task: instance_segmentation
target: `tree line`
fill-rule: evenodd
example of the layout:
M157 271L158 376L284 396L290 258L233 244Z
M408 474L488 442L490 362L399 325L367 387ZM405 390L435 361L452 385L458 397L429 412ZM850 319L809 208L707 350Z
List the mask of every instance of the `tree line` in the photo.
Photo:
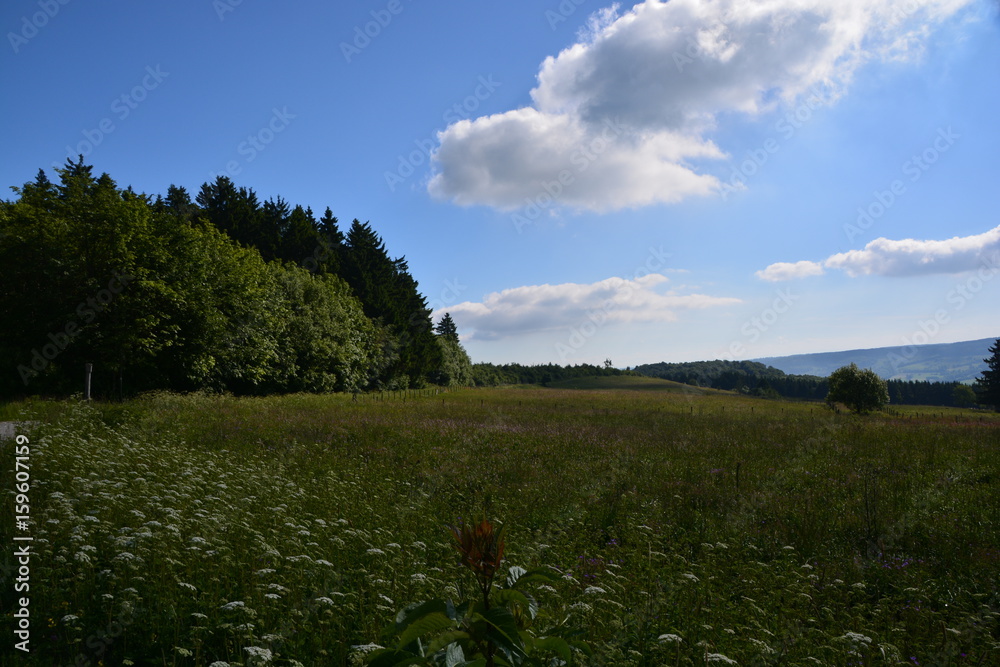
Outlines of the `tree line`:
M312 211L277 198L261 202L253 190L237 186L226 176L204 184L194 198L182 187L170 185L165 196L141 194L118 186L107 173L96 178L81 158L57 170L58 182L51 182L42 169L34 180L14 189L17 199L0 201L0 309L6 322L0 330L0 356L8 362L0 378L0 395L65 394L82 390L84 364L93 364L95 392L118 395L154 389L187 390L210 389L245 394L304 391L356 391L472 383L472 366L449 315L436 325L404 257L392 258L372 225L354 220L345 234L329 208L317 219Z
M625 375L632 373L612 367L609 362L602 366L583 364L562 366L555 364L523 365L516 363L501 364L485 363L477 363L472 366L472 376L475 386L495 386L519 384L539 384L544 386L552 382L563 380L588 377Z
M758 362L717 360L712 361L677 363L660 363L637 366L634 370L642 374L701 387L707 387L766 397L779 397L809 400L824 400L829 392L829 378L809 375L789 375L778 369ZM890 405L920 405L954 407L969 407L977 402L977 393L968 385L957 382L887 380Z

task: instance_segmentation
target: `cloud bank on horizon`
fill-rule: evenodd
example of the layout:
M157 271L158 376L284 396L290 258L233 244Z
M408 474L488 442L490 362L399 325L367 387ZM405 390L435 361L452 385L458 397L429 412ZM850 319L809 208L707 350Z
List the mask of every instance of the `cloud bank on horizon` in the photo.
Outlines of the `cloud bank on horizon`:
M652 273L631 278L614 277L588 284L570 283L521 286L486 295L481 302L462 302L434 314L435 319L446 310L471 330L470 340L493 340L525 334L566 329L583 324L670 322L677 320L677 310L701 309L738 304L740 299L693 293L682 294L680 288L664 291L660 288L669 282L669 278L659 273Z
M547 201L578 211L607 212L719 193L720 180L699 168L699 161L723 160L727 153L708 137L724 112L755 116L819 90L831 102L847 89L856 70L869 61L909 60L918 57L933 30L971 4L973 0L842 0L774 0L764 3L751 0L647 0L620 14L618 5L594 14L578 42L542 62L531 106L455 123L438 133L439 145L433 156L434 171L427 187L433 196L463 205L484 205L507 211ZM801 266L793 272L816 270Z
M826 268L842 270L852 277L867 275L898 277L935 274L952 274L978 270L985 262L994 263L1000 255L1000 225L982 234L941 240L891 239L879 238L870 242L862 249L835 254L821 262L805 260L793 263L783 262L775 263L756 273L757 277L765 281L776 282L824 274Z

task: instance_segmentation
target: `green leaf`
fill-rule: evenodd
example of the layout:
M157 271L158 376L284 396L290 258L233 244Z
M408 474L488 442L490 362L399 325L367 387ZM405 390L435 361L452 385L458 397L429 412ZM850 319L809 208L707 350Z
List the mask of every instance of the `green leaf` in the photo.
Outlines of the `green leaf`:
M555 653L559 658L569 664L572 659L572 651L570 646L564 639L557 637L543 637L534 640L534 648L537 650Z
M396 617L396 632L401 633L411 624L415 621L427 615L434 613L439 613L447 615L448 608L445 602L439 599L435 599L408 606L399 612Z
M463 640L468 640L472 637L467 632L459 630L453 630L439 634L428 644L426 652L431 656L443 648L453 643Z
M369 667L403 667L411 665L425 665L429 664L426 659L409 652L395 649L381 649L373 652L368 656L368 663Z
M496 593L495 598L498 603L510 609L510 604L513 603L525 611L532 621L537 615L538 609L538 603L530 596L517 590L511 589L501 589Z
M528 572L525 568L518 566L511 566L508 571L505 584L507 588L512 588L520 577L521 577Z
M442 630L450 628L454 628L454 622L443 613L439 612L431 612L410 622L406 628L401 634L399 639L398 648L402 648L408 645L419 637Z
M560 581L560 576L548 569L535 569L522 574L511 584L507 584L512 588L520 588L529 583Z
M488 636L499 648L512 657L525 655L522 641L514 617L508 609L501 607L495 607L481 613L480 616L489 626Z
M455 642L448 644L445 654L445 667L456 667L459 665L466 663L464 652L459 644Z

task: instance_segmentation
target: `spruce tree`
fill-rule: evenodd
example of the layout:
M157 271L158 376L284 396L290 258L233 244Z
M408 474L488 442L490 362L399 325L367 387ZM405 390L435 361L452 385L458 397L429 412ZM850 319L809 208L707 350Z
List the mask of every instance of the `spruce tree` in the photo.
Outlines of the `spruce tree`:
M445 338L454 342L459 342L459 337L457 331L457 327L449 312L444 315L436 326L436 330L437 334Z
M342 268L345 236L339 229L338 220L332 213L331 209L327 207L322 218L318 222L318 248L311 257L304 260L305 268L321 273L328 273L338 275L342 274Z
M991 356L983 360L989 365L977 380L976 387L979 402L985 405L991 406L1000 413L1000 338L989 349Z

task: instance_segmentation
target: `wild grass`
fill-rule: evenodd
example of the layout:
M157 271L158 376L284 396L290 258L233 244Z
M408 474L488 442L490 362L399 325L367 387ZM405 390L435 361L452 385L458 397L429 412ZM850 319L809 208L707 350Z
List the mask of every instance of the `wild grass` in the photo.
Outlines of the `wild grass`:
M595 649L581 664L628 665L1000 664L1000 422L995 415L934 408L861 418L834 414L819 405L672 391L517 388L391 398L299 395L265 398L159 394L120 404L15 405L16 418L41 420L31 433L33 535L31 595L33 656L22 664L341 665L359 661L367 645L388 641L385 628L406 604L468 590L444 526L484 513L507 524L507 563L528 568L554 567L563 578L540 591L537 632L574 629ZM5 466L4 488L13 489L12 474Z

